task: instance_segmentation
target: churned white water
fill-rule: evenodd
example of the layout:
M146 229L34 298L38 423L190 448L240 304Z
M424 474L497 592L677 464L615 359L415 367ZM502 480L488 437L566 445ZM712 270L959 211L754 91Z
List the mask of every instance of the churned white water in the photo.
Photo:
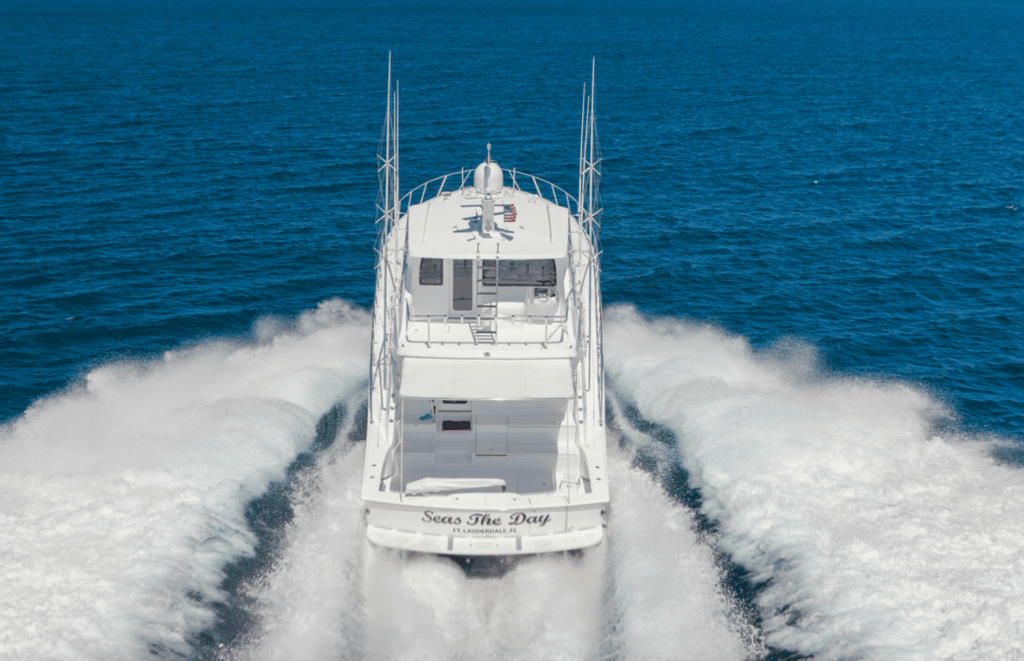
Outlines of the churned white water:
M0 546L4 552L0 601L0 658L117 659L188 657L197 634L214 626L227 564L253 554L257 539L245 520L245 505L264 492L313 441L317 420L340 401L353 413L363 402L369 328L367 314L331 300L293 325L264 321L253 343L214 342L165 355L163 360L114 364L91 371L81 385L42 401L1 431ZM584 659L605 657L740 660L757 647L751 627L723 595L711 547L694 533L691 513L667 496L651 475L630 467L631 449L645 442L637 434L625 450L612 449L612 470L616 485L610 523L612 542L581 557L553 556L526 559L500 578L470 578L449 559L412 557L370 548L365 541L359 499L362 444L338 441L291 484L292 521L268 570L241 588L251 600L256 623L234 649L217 652L228 659ZM345 437L357 421L349 414L338 436Z
M755 353L744 340L712 328L671 320L647 321L629 308L615 308L606 316L606 362L618 395L634 403L645 418L666 425L677 434L679 458L703 496L703 512L721 524L720 546L751 571L756 582L767 582L757 599L769 643L823 659L1024 659L1024 471L992 460L993 440L937 431L936 424L950 413L924 391L907 384L829 376L817 368L813 349L793 342Z
M604 658L742 661L760 651L756 631L723 594L712 548L694 533L690 511L670 499L648 473L631 468L628 453L612 450L612 477L615 487L610 524L611 542L578 558L566 555L527 558L499 578L471 578L450 559L432 556L409 556L368 546L364 540L359 499L362 449L340 446L325 454L295 494L295 514L286 545L271 573L249 587L259 603L260 623L246 645L230 658L275 661L302 659L523 659L585 659Z
M340 659L360 656L363 645L362 587L364 540L360 494L363 449L338 442L322 456L314 470L304 473L292 493L293 517L284 546L270 571L244 588L255 600L258 625L246 638L240 647L229 654L230 659ZM342 429L338 436L345 436L349 429Z
M740 661L762 657L769 645L825 659L1024 659L1024 471L992 460L993 441L940 430L949 413L940 402L909 384L831 376L818 370L813 349L792 341L762 352L719 330L672 320L647 321L628 308L613 308L606 319L606 359L614 424L609 436L612 500L607 544L583 555L527 558L499 578L471 578L445 557L410 557L369 547L364 538L358 489L364 448L346 437L358 420L350 413L334 444L290 484L293 516L266 571L239 588L251 600L254 623L223 659L678 659ZM91 371L81 386L42 401L0 432L0 659L127 659L190 656L197 634L215 625L226 566L256 549L244 510L313 442L317 421L339 402L355 413L364 399L369 327L368 315L332 300L289 326L266 322L253 343L209 343L147 363L114 364ZM717 524L716 533L700 532L690 509L666 492L655 473L634 467L638 453L684 467L703 498L702 513ZM757 629L723 584L720 550L751 571L764 631ZM631 423L623 406L675 433L673 442L651 438Z
M369 325L366 314L335 300L300 318L292 329L265 324L254 344L214 343L168 354L160 361L108 365L90 372L82 385L39 402L0 433L0 659L135 659L191 653L187 638L212 624L225 564L253 552L255 541L244 516L246 504L283 476L290 462L313 441L317 419L365 380Z

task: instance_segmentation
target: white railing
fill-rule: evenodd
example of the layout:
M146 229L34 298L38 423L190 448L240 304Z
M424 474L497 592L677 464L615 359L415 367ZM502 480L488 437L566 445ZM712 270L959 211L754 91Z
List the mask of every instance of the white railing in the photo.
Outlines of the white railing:
M429 347L434 344L444 345L449 344L464 344L465 340L434 338L432 331L434 325L446 326L456 324L470 328L475 324L492 321L510 323L514 322L528 324L532 326L543 326L541 339L510 339L503 335L499 338L500 325L496 325L494 342L505 345L528 346L555 344L562 342L569 333L569 323L570 319L568 311L558 316L532 315L508 315L497 312L495 316L471 315L450 315L446 314L430 315L412 315L406 307L404 342L412 344L424 344ZM426 338L413 337L411 324L424 324L426 331Z
M485 316L479 313L473 314L458 314L413 315L408 305L405 306L405 329L404 340L411 343L440 344L461 344L460 340L450 340L434 339L431 334L434 322L442 324L478 325L486 321L504 322L509 323L513 321L526 323L532 325L544 325L543 340L530 339L510 340L503 336L500 340L497 333L502 328L496 324L494 341L504 344L519 345L545 345L560 342L570 333L571 311L576 313L576 337L578 347L579 330L581 323L581 309L576 287L576 278L571 277L572 284L566 293L565 310L559 315L511 315L495 311L494 316ZM426 323L427 339L416 339L411 336L411 323ZM573 269L570 259L569 269ZM559 339L554 339L557 334Z
M380 245L385 245L385 237L405 219L410 206L467 189L474 170L462 170L436 177L417 186L401 197L395 204L395 210L391 213L380 212ZM506 171L510 176L510 188L515 191L532 194L571 210L575 207L578 214L583 213L589 219L581 228L587 240L576 242L577 250L589 243L591 253L596 234L595 216L580 209L576 199L563 188L541 177L518 171L514 168ZM585 314L583 302L577 290L581 283L576 276L575 268L570 259L572 289L566 295L567 306L563 315L545 320L546 327L555 325L554 332L568 332L569 310L576 311L576 340L579 347L581 334L590 332L589 314ZM481 322L505 317L485 317L478 315L411 315L407 307L405 316L406 326L405 341L432 343L436 340L415 340L410 337L408 322L426 322L430 334L430 326L435 319L448 323ZM512 342L512 344L543 344L556 341L546 332L544 340ZM378 268L387 266L382 254ZM570 224L570 233L575 232Z
M409 207L441 196L445 193L453 193L470 188L469 184L474 171L463 169L459 171L436 177L415 187L403 196L398 203L399 215L405 214ZM512 170L505 170L511 177L510 188L515 191L534 194L543 199L553 201L556 205L571 209L578 208L577 200L564 189L549 181L537 176L517 171L514 167ZM524 181L525 189L519 182ZM397 222L397 215L392 221Z

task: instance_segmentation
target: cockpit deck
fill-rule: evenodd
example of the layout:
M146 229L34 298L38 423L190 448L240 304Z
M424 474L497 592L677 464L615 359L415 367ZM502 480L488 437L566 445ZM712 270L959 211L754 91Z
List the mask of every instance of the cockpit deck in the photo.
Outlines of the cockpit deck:
M436 495L457 492L462 486L478 493L508 493L525 494L550 493L566 483L581 485L579 455L576 449L576 428L567 419L567 401L558 399L513 401L409 399L403 402L402 440L397 445L389 487L392 491L403 492L411 491Z

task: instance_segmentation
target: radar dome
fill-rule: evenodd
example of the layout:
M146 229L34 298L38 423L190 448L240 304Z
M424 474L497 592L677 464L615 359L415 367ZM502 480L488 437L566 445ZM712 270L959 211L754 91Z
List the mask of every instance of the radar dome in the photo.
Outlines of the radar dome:
M492 194L499 193L503 187L503 172L496 162L488 161L477 166L474 175L474 186L481 194Z

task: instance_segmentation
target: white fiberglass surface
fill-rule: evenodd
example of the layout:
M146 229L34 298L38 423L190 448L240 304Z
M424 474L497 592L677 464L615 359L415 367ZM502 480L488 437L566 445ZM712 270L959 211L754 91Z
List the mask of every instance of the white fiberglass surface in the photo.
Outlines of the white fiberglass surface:
M409 208L409 254L416 257L470 258L480 255L522 256L537 258L560 258L566 254L570 222L568 210L532 195L513 193L498 201L499 205L510 203L516 206L516 222L497 222L494 230L486 234L480 233L480 223L482 196L457 194L433 199ZM474 241L467 241L467 236L473 237Z
M491 488L504 488L508 485L506 480L498 478L434 478L428 477L419 479L406 485L405 492L411 495L427 494L470 490L474 491Z
M498 480L493 484L479 489L480 491L517 493L521 494L546 493L555 490L555 473L558 459L555 454L529 456L495 457L474 455L472 447L467 447L465 451L440 449L433 453L405 453L403 472L406 489L411 489L412 485L425 479L451 480L455 481L489 479ZM397 475L390 484L393 490L401 489L401 480Z
M406 399L402 401L403 420L401 461L397 473L390 483L392 490L412 489L412 484L432 479L449 480L473 480L493 478L501 482L480 488L489 492L530 493L547 493L554 489L559 447L567 453L571 427L564 425L567 401L557 399L542 399L511 401L420 399Z
M643 417L669 427L678 437L678 458L703 496L703 512L720 524L719 546L751 571L754 582L769 581L757 597L769 643L825 660L1024 659L1024 471L997 463L990 454L998 440L942 432L940 423L950 415L941 403L909 384L830 376L817 368L814 350L793 341L756 353L743 341L713 328L669 320L650 322L622 307L606 314L606 367L617 394L633 403Z
M566 399L573 396L572 368L569 359L504 360L469 359L450 360L408 357L403 360L402 369L401 394L408 398L489 399L523 400L531 398L542 399L559 398Z

